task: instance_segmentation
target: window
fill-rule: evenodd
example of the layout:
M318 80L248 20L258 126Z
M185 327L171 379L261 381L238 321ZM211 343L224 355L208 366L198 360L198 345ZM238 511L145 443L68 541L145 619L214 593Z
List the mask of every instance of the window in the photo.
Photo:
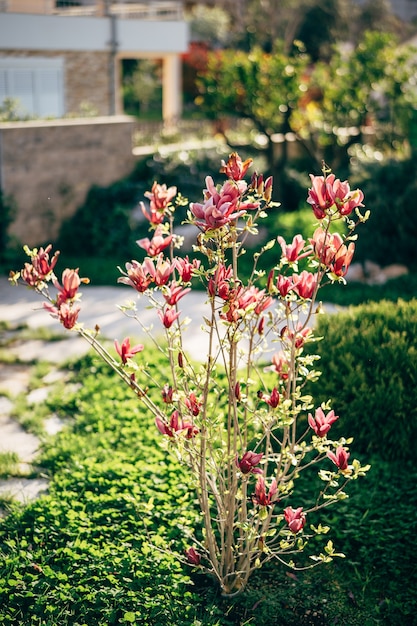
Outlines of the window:
M23 116L44 117L61 117L65 114L64 101L64 83L63 79L64 69L63 59L23 58L2 57L0 61L0 104L6 97L18 100L20 110Z

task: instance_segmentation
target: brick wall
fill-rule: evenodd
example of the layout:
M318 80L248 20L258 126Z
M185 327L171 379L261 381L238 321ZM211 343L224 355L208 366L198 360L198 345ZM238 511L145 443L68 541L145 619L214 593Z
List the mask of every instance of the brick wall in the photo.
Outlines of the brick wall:
M92 185L106 186L124 177L131 172L134 166L134 158L132 154L132 139L135 123L134 118L122 117L84 118L68 120L0 124L0 185L5 195L13 199L17 210L15 219L10 229L10 234L14 235L23 243L34 246L56 237L63 220L72 216L83 202Z
M111 98L109 65L111 60L109 52L44 50L40 51L24 50L10 50L0 52L0 58L12 57L17 58L33 58L37 57L48 58L64 58L65 114L76 114L80 112L80 105L85 102L89 103L96 111L98 115L111 115Z

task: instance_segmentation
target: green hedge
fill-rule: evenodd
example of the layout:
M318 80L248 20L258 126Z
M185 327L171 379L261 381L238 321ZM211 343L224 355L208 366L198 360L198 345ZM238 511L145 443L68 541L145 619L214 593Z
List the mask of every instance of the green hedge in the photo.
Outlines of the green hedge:
M400 300L396 303L385 301L353 307L346 312L319 318L317 332L318 336L324 336L324 340L313 346L321 357L319 365L322 375L311 391L319 402L332 398L332 406L340 418L332 427L332 436L354 435L353 450L366 453L375 452L385 459L412 459L415 455L415 444L417 437L417 300L406 302Z

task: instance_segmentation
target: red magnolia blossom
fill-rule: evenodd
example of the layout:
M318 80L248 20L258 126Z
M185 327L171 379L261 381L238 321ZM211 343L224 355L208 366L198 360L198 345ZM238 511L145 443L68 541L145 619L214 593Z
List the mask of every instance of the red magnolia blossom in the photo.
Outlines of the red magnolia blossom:
M330 268L331 272L337 276L345 276L349 268L355 249L355 245L352 241L347 247L343 244L338 248L332 263L330 264Z
M283 380L287 380L289 375L289 365L288 361L283 352L280 352L273 355L271 360L275 370L279 376Z
M253 499L255 503L261 506L269 506L273 504L276 500L277 490L277 482L275 478L272 480L271 485L268 492L266 490L265 480L263 476L259 475L255 488L255 493Z
M60 252L56 251L51 260L49 257L49 254L52 248L52 244L49 244L45 249L41 247L39 249L32 257L32 264L35 271L38 275L40 280L45 279L53 270L57 262Z
M316 275L305 270L299 275L293 275L293 281L294 285L293 288L298 294L301 298L308 299L312 298L316 288L317 284L317 279Z
M78 269L73 270L68 268L63 271L62 276L62 287L59 283L58 280L54 279L53 282L58 291L57 304L58 306L63 303L69 301L67 300L72 300L76 297L78 289L82 281L78 274Z
M297 534L304 526L306 522L306 516L302 511L304 507L298 507L296 510L291 507L284 508L284 517L288 525L291 532Z
M154 181L152 188L152 191L144 194L150 201L150 207L148 212L143 202L140 203L141 209L146 219L155 225L160 224L164 220L165 212L170 202L175 196L177 193L177 189L175 186L167 188L165 184L160 185Z
M287 325L282 329L281 334L282 339L287 340L291 343L294 342L294 347L297 349L301 349L312 334L312 330L308 327L302 328L300 324L297 330L290 330Z
M41 278L39 274L35 269L32 264L26 262L20 273L23 280L31 287L36 287L42 282L43 278Z
M175 307L171 307L167 306L162 311L158 309L158 315L163 324L166 329L170 328L175 321L180 315L180 311L176 311Z
M272 408L276 408L278 405L280 400L280 396L277 388L275 387L271 390L271 394L266 394L262 392L258 393L259 398L266 402Z
M197 566L200 564L201 560L201 556L192 546L185 551L186 558L191 565Z
M173 280L170 285L166 285L163 292L163 296L165 300L168 305L172 306L176 305L181 298L192 290L189 288L184 288L180 285L176 284Z
M151 277L155 284L160 287L168 282L171 275L175 269L175 264L173 261L172 263L165 259L161 253L156 259L156 265L155 260L148 257L145 257L143 264L143 266Z
M309 252L305 252L304 254L300 254L304 247L305 241L301 235L297 233L294 237L291 244L286 244L284 238L280 236L277 237L277 240L281 247L283 257L289 262L295 262L309 254Z
M179 257L174 260L176 270L177 270L183 282L189 282L193 275L194 270L198 270L200 266L201 262L197 259L193 259L192 263L189 261L188 254L185 258Z
M185 398L184 401L185 404L193 416L197 416L200 412L201 407L202 403L200 400L199 401L194 393L195 392L190 392L188 397Z
M344 276L347 272L354 254L355 246L352 241L347 247L343 242L342 237L337 233L331 234L319 227L314 233L312 239L310 239L316 258L338 276Z
M261 453L255 453L252 451L246 451L239 462L237 455L236 457L236 465L243 474L262 474L262 469L255 467L260 461L264 455Z
M63 302L56 306L49 303L44 303L43 306L53 317L57 318L60 322L66 329L70 330L74 327L77 322L79 313L81 309L81 306L71 303Z
M285 298L294 287L293 278L290 276L278 275L277 279L276 284L277 289L282 298Z
M342 182L338 179L336 179L334 174L330 174L325 177L310 175L312 186L308 194L307 202L312 205L313 211L317 219L323 219L328 211L335 209L343 216L348 215L357 207L362 206L363 195L362 191L358 189L351 191L347 181Z
M249 158L243 162L242 161L240 156L236 153L232 153L229 157L227 164L224 160L220 161L222 166L220 170L221 173L225 173L227 177L232 179L236 181L240 180L244 178L249 168L252 164L253 160Z
M177 410L175 410L171 415L170 419L169 424L165 423L161 418L157 417L155 418L155 422L158 429L162 434L170 437L174 437L176 433L180 433L185 434L186 438L190 439L196 435L199 431L197 427L193 423L181 419Z
M325 416L323 409L320 407L316 409L314 418L310 412L308 415L308 422L310 426L314 431L316 435L320 437L324 437L330 429L332 425L340 416L336 416L333 410L329 411Z
M170 245L173 239L173 235L164 235L163 227L159 225L156 229L153 236L150 241L149 238L145 238L141 239L136 242L141 248L145 249L148 255L152 257L156 257L165 249Z
M207 189L204 192L204 203L191 203L190 208L192 213L196 218L195 224L204 230L217 229L227 224L241 216L249 209L255 209L259 207L259 202L246 203L242 203L242 197L247 189L247 185L245 181L236 181L228 180L218 191L212 178L207 175L206 180Z
M336 450L336 452L328 451L327 454L328 458L341 470L343 471L348 469L348 461L350 454L343 446L339 446Z
M144 293L148 288L152 281L152 277L149 273L147 267L135 260L131 260L133 261L125 264L126 272L124 276L118 278L118 283L122 283L131 286L135 289L140 293Z
M123 341L121 346L117 340L114 341L115 348L117 352L121 358L123 364L126 364L128 359L131 359L136 354L140 352L144 349L144 345L138 344L132 347L130 345L130 340L127 336Z
M235 322L242 318L245 312L252 311L257 315L259 315L272 304L273 300L270 296L265 294L265 290L260 290L254 286L240 288L230 290L224 311L221 315L221 317L229 322Z
M223 264L219 263L214 276L209 279L208 283L207 288L209 295L213 297L217 295L226 301L228 299L230 290L230 280L233 274L232 265L227 267Z

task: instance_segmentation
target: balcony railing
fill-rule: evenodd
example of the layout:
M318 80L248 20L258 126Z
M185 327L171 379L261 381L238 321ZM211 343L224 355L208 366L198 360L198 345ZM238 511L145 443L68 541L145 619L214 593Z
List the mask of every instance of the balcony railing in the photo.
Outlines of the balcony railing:
M0 0L0 12L68 16L91 16L100 17L114 15L123 19L158 20L169 20L174 21L183 20L184 16L183 9L183 2L179 0L149 0L140 2L125 0L113 0L109 2L104 0Z

